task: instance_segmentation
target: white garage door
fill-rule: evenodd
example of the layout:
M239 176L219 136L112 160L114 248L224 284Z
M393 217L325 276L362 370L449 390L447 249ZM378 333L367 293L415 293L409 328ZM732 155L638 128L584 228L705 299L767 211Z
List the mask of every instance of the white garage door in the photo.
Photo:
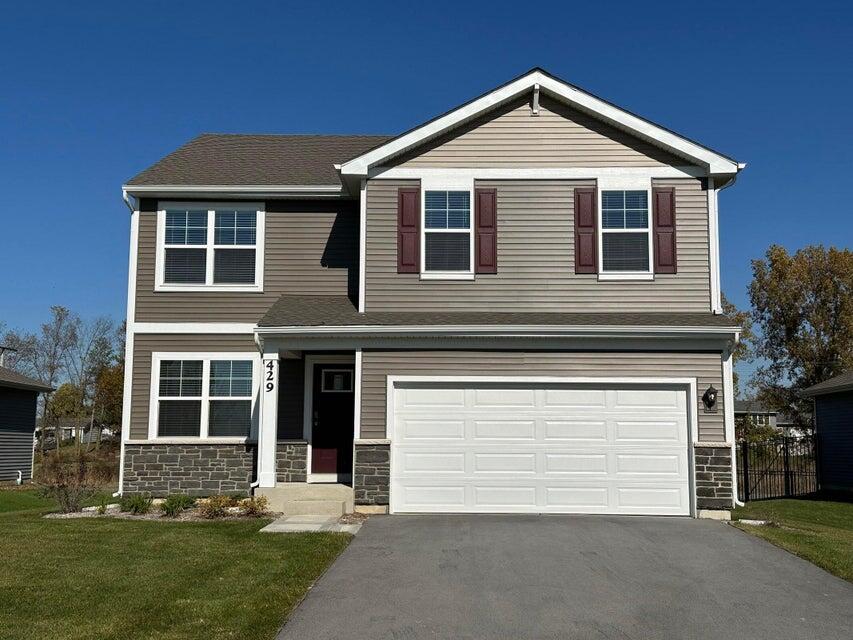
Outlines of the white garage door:
M561 384L425 383L397 382L393 394L392 420L391 505L392 512L575 513L689 515L688 436L686 390L676 387L625 386L608 388Z

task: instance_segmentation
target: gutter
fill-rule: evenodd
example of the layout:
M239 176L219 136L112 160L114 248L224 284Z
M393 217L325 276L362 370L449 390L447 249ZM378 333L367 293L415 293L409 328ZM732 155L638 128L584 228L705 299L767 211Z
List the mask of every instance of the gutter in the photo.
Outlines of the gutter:
M724 337L732 336L735 341L739 340L741 327L690 327L655 326L645 327L615 326L592 326L550 327L539 325L490 326L486 325L395 325L389 326L353 325L323 326L298 326L258 327L254 329L255 336L272 335L305 336L325 336L332 335L338 337L361 336L424 337L570 337L683 337L687 336Z
M348 195L342 185L140 185L126 184L122 186L123 193L137 196L165 198L174 197L189 197L193 198L206 197L328 197L336 198Z

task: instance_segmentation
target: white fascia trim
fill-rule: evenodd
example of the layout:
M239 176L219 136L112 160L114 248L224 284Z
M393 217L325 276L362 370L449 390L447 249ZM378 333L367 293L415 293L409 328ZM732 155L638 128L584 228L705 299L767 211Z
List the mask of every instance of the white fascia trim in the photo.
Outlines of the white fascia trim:
M713 178L708 178L707 191L709 219L709 234L710 244L709 259L711 302L711 312L717 314L722 314L721 294L720 254L719 231L718 202L719 189L717 189Z
M296 196L301 197L338 197L345 193L343 185L122 185L123 193L141 197L190 197L194 198L214 196L255 197L263 196L276 197Z
M604 121L693 160L708 170L712 174L735 174L742 168L734 161L625 111L570 85L553 78L535 69L526 75L379 147L343 164L341 168L342 175L366 176L370 168L419 144L476 117L482 113L532 90L537 83L542 91L567 102L575 107L595 115Z
M738 337L741 329L737 327L665 326L634 327L626 326L586 326L554 327L538 325L491 326L487 325L406 326L408 325L378 326L348 325L350 326L305 326L257 327L254 332L259 335L333 335L337 336L354 335L388 335L446 337L634 337L725 336Z
M157 334L244 334L251 335L258 326L254 323L222 323L210 322L196 323L186 322L162 323L146 322L132 323L128 322L128 329L134 333Z
M359 269L358 292L358 310L361 314L365 311L366 297L366 241L367 223L366 219L367 211L367 181L363 178L360 183L359 231Z
M706 177L708 171L694 166L683 166L677 167L661 166L659 167L574 167L556 168L552 167L532 168L453 168L431 167L380 167L372 168L369 173L369 179L445 179L466 180L537 179L591 179L604 180L610 178L616 180L620 179L649 181L653 179L686 178Z
M139 227L140 214L138 210L134 210L131 215L130 241L126 318L125 356L122 407L122 431L118 491L121 495L123 488L125 456L125 447L130 437L131 417L134 339L136 283L137 277L137 262Z
M182 444L245 444L256 443L255 439L243 437L218 437L210 438L188 437L181 438L171 437L162 437L164 438L133 439L126 442L130 445L159 445Z

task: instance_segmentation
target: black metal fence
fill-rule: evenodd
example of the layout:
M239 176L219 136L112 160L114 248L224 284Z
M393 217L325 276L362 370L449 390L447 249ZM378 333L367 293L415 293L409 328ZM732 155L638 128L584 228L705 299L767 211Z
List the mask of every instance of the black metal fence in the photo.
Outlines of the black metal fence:
M816 443L813 435L801 437L782 437L760 442L740 442L737 448L738 492L740 501L758 500L801 496L817 492L818 486L816 455Z

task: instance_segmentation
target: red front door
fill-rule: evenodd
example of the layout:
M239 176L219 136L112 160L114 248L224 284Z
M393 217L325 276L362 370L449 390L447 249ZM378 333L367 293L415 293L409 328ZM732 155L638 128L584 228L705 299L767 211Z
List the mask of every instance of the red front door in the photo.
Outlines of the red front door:
M311 474L335 474L339 476L349 476L352 472L354 403L354 376L352 364L324 364L314 364L313 381L311 451Z

